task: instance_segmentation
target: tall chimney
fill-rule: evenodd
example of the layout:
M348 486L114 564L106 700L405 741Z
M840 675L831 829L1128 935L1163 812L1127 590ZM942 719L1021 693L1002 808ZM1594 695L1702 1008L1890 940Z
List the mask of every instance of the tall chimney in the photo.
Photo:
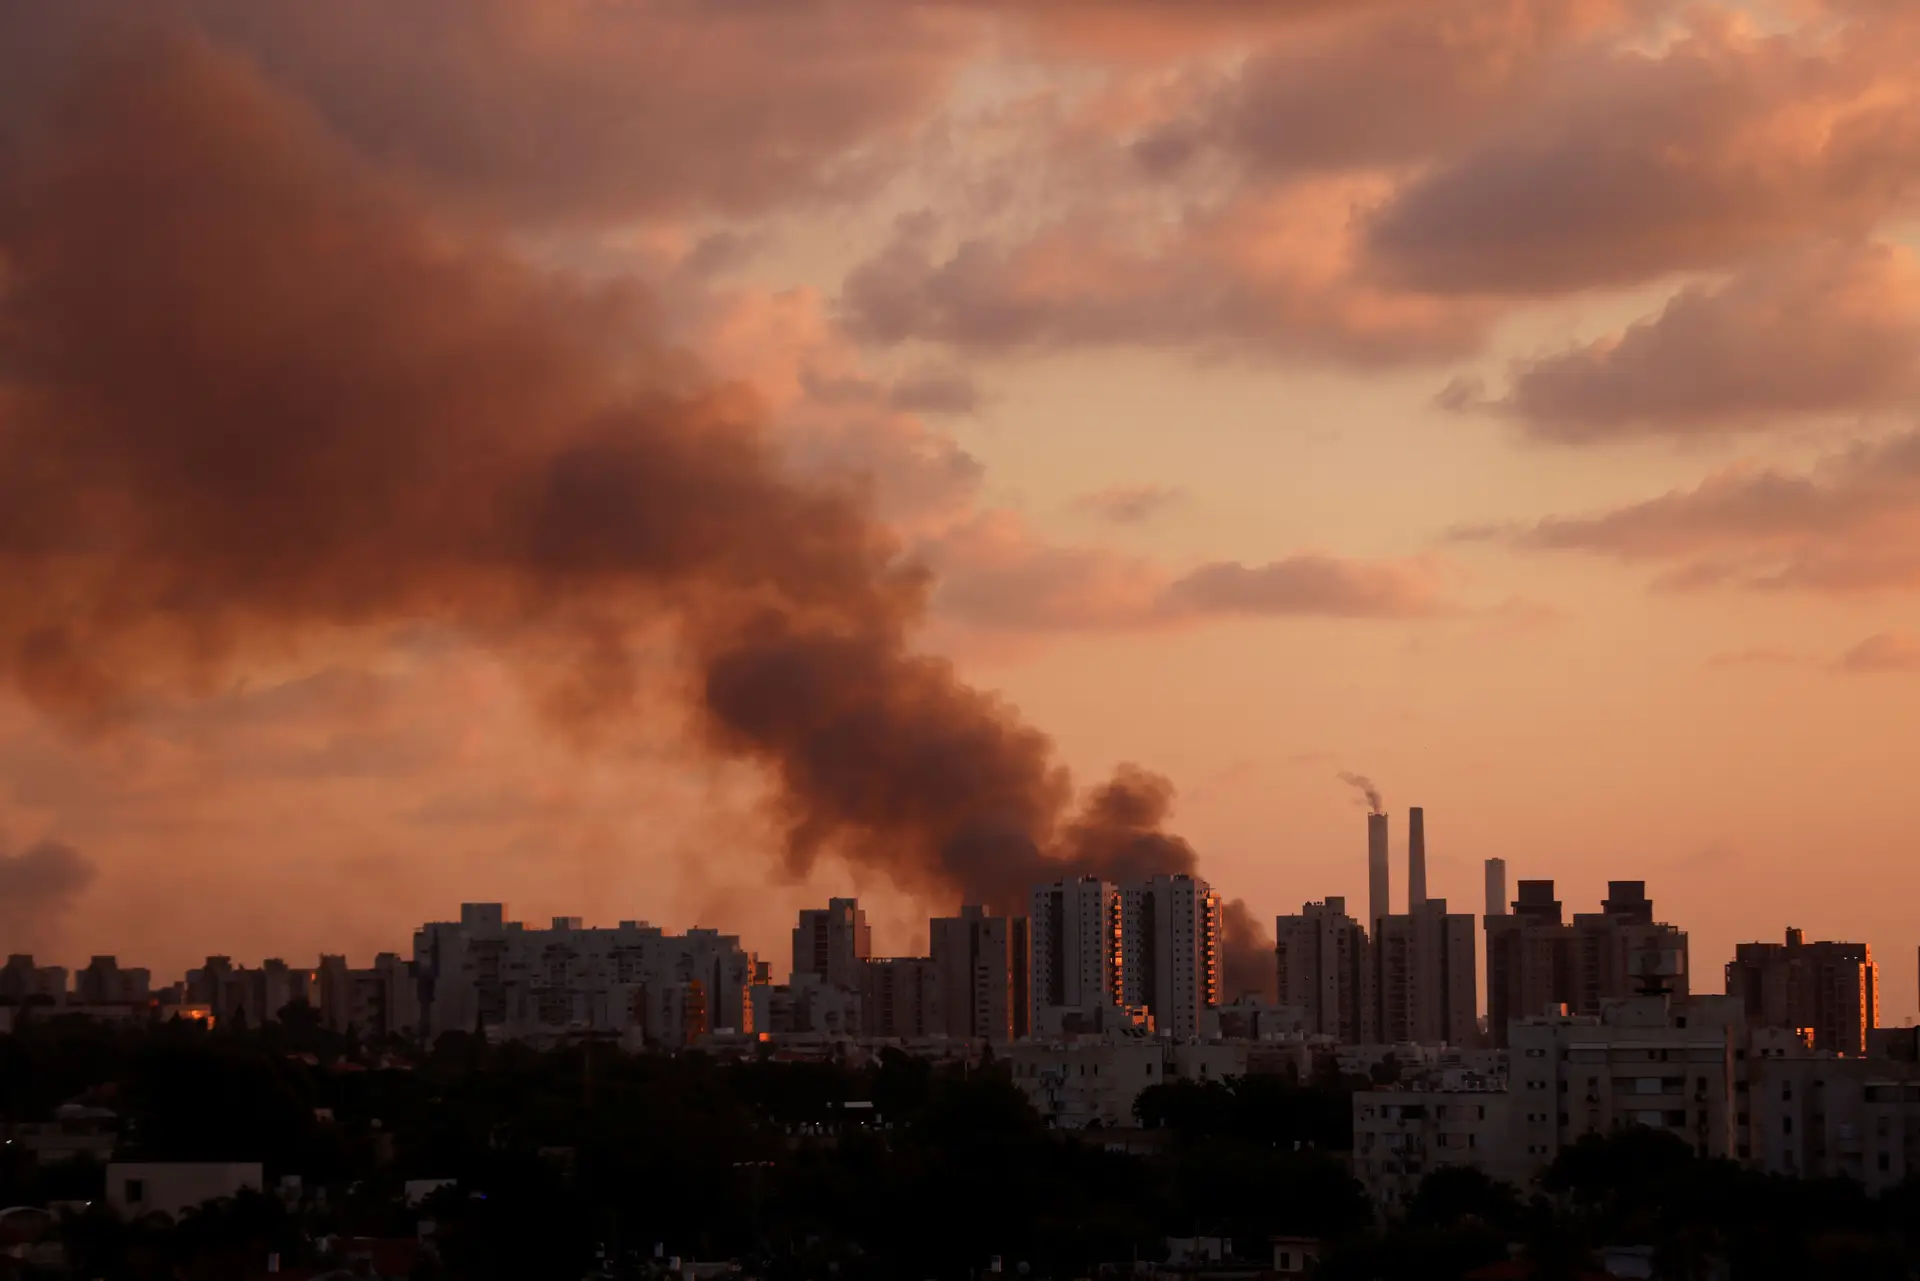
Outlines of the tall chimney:
M1423 807L1411 807L1408 812L1408 909L1410 914L1427 901L1426 857Z
M1506 871L1506 861L1501 858L1490 858L1485 861L1485 915L1489 917L1506 915L1508 911Z
M1368 813L1369 918L1368 927L1371 934L1378 938L1382 921L1390 912L1389 887L1389 819L1385 813Z

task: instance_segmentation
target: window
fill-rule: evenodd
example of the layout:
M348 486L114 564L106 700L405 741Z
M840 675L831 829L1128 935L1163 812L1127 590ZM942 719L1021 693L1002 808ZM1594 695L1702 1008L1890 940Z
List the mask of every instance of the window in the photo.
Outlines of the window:
M1888 1172L1890 1169L1890 1154L1883 1152L1877 1156L1877 1167L1880 1172Z
M124 1184L125 1200L130 1205L139 1205L144 1203L145 1199L144 1179L128 1178Z
M1791 1117L1784 1117L1782 1123L1782 1130L1784 1134L1793 1134L1793 1122Z

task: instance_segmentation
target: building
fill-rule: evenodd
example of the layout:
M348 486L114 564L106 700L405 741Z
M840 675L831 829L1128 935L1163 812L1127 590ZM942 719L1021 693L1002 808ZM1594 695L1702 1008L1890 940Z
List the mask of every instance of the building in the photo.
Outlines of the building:
M1123 1005L1122 978L1122 902L1119 887L1095 877L1085 877L1034 888L1030 896L1029 925L1031 942L1029 1027L1036 1033L1059 1017L1047 1011L1066 1009L1083 1011Z
M934 960L927 958L893 958L867 960L861 973L861 1027L864 1036L876 1038L920 1039L944 1034L947 1023L943 1009L939 967Z
M98 1006L144 1003L151 999L151 974L147 968L121 968L113 955L91 957L88 965L74 976L73 1000L76 1004Z
M586 927L579 917L556 917L545 930L506 920L503 904L465 904L459 921L429 923L416 932L411 971L399 969L396 957L362 984L359 971L346 972L349 1007L370 1009L388 1000L401 1010L400 983L412 985L419 1023L429 1035L480 1030L501 1038L538 1040L587 1033L620 1034L637 1022L648 992L698 982L709 1031L747 1032L753 1028L748 988L764 980L764 968L733 936L698 928L676 936L641 921L622 921L615 927Z
M863 964L872 956L871 933L864 911L858 907L857 899L831 899L827 908L802 911L792 935L792 975L811 974L848 991L859 991Z
M1225 1080L1243 1076L1247 1069L1247 1047L1220 1044L1176 1043L1136 1030L1070 1040L1028 1040L1010 1049L1012 1079L1050 1126L1062 1129L1124 1129L1138 1125L1133 1108L1141 1093L1153 1086L1179 1080Z
M1345 898L1334 896L1322 902L1306 902L1298 915L1276 918L1277 991L1279 1004L1302 1009L1307 1032L1332 1037L1349 1044L1375 1041L1372 957L1366 930L1347 914Z
M1390 914L1389 819L1385 813L1370 812L1367 817L1368 842L1369 910L1366 926L1370 934L1377 933L1380 921Z
M953 1038L1003 1043L1028 1033L1030 996L1026 989L1027 961L1027 924L1024 918L992 917L979 906L966 906L957 917L930 920L930 955L935 970L942 1026L938 1030Z
M1147 1008L1158 1034L1184 1040L1201 1035L1206 1013L1221 1004L1221 900L1204 880L1185 874L1159 876L1126 886L1121 893L1121 987L1123 1004Z
M1749 1054L1746 1098L1748 1125L1742 1135L1742 1157L1760 1171L1790 1177L1851 1179L1875 1196L1897 1186L1920 1169L1920 1078L1910 1066L1836 1055L1811 1048L1797 1036L1764 1029L1778 1038L1771 1052Z
M264 1188L263 1168L259 1163L111 1163L106 1170L106 1200L120 1218L129 1220L157 1213L171 1217L213 1201L233 1197L244 1191L261 1192Z
M1384 917L1373 947L1374 1028L1379 1041L1466 1045L1478 1039L1478 980L1474 916L1448 913L1445 899L1425 899L1404 915Z
M0 967L0 1005L22 1006L27 1005L65 1005L68 997L68 970L58 966L37 966L31 954L14 954L9 956L4 967Z
M1737 1159L1744 1155L1743 1136L1749 1123L1745 1083L1749 1053L1737 1002L1724 997L1675 997L1662 992L1609 1000L1599 1015L1541 1014L1516 1021L1509 1030L1505 1080L1464 1068L1416 1074L1413 1081L1354 1095L1356 1173L1383 1205L1399 1204L1437 1165L1467 1164L1524 1189L1567 1147L1588 1136L1635 1124L1665 1130L1707 1157Z
M829 984L816 975L804 974L785 986L757 983L750 988L750 1030L780 1037L805 1036L831 1041L859 1036L864 1026L861 994Z
M1735 959L1726 966L1726 992L1739 998L1750 1026L1811 1030L1814 1049L1857 1057L1865 1055L1871 1032L1878 1026L1879 1004L1878 973L1869 945L1843 942L1805 943L1803 931L1789 928L1783 944L1749 943L1737 945Z
M1507 1140L1510 1097L1503 1080L1462 1080L1429 1088L1392 1088L1355 1094L1353 1174L1368 1190L1375 1203L1391 1211L1405 1206L1428 1174L1443 1167L1461 1165L1477 1168L1496 1180L1522 1185L1532 1171L1526 1162L1516 1159Z
M1689 994L1686 933L1653 920L1653 902L1645 896L1644 881L1612 881L1601 913L1578 915L1568 924L1551 880L1521 880L1509 914L1486 916L1488 1027L1497 1044L1504 1044L1508 1028L1515 1020L1562 1007L1576 1014L1596 1016L1607 1002L1636 994L1638 974L1650 967L1662 975L1667 989L1678 998Z

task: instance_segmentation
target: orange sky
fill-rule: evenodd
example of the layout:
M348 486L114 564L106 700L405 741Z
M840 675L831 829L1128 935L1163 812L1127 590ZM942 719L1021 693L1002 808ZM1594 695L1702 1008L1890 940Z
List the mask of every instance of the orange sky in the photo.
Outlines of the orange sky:
M100 390L34 338L36 263L70 264L31 213L45 191L87 201L86 165L132 143L110 105L134 75L115 50L156 49L265 121L252 136L226 112L182 115L234 155L315 157L313 173L220 171L266 210L363 191L428 245L482 246L499 277L564 278L567 338L624 385L683 378L680 359L731 385L802 486L858 484L906 556L938 574L915 640L1050 736L1082 787L1136 762L1176 785L1173 822L1216 885L1267 915L1363 888L1362 817L1340 771L1371 775L1394 813L1427 807L1432 891L1477 912L1484 857L1559 883L1569 910L1594 910L1608 878L1645 879L1663 917L1691 930L1695 988L1715 991L1734 942L1797 927L1876 948L1886 1023L1914 1015L1919 877L1907 780L1920 768L1920 222L1920 13L1886 0L1751 4L1618 0L1127 1L799 0L777 4L356 1L298 10L182 0L133 25L105 5L1 6L0 294L0 571L28 588L0 589L0 944L73 965L102 950L172 975L211 951L246 959L409 948L412 925L496 897L519 913L727 926L782 963L795 908L857 887L889 949L923 941L925 906L880 853L786 869L764 766L714 751L675 684L678 633L615 610L642 690L631 713L557 728L550 703L578 660L524 601L454 609L423 579L366 595L293 584L286 566L195 568L133 605L126 551L106 571L83 539L50 560L37 516L84 483L115 501L152 490L139 431L72 451ZM100 647L78 656L130 688L106 713L79 717L33 656L51 628ZM497 444L545 437L518 420L519 366L467 390L457 416L500 420ZM186 260L105 279L135 315L174 305L139 290L224 269ZM164 256L240 189L213 186L212 203L156 212L138 231ZM430 479L477 467L460 422L420 429ZM464 517L450 481L400 531L428 545ZM580 319L585 294L645 314L645 339ZM426 314L380 341L493 342ZM289 329L266 340L310 344L322 385L335 338ZM305 427L250 418L222 450ZM186 517L160 504L146 536L171 546ZM325 238L285 246L290 260L340 251ZM373 481L343 468L340 504ZM547 602L573 619L593 597Z

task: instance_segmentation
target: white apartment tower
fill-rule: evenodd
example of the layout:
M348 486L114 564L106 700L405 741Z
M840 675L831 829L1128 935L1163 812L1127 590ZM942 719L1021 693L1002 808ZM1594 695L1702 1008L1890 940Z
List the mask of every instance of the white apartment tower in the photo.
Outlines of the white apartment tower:
M1127 886L1122 892L1122 1005L1147 1007L1159 1033L1182 1041L1200 1034L1203 1012L1221 1004L1221 900L1205 881L1185 874L1159 876Z

